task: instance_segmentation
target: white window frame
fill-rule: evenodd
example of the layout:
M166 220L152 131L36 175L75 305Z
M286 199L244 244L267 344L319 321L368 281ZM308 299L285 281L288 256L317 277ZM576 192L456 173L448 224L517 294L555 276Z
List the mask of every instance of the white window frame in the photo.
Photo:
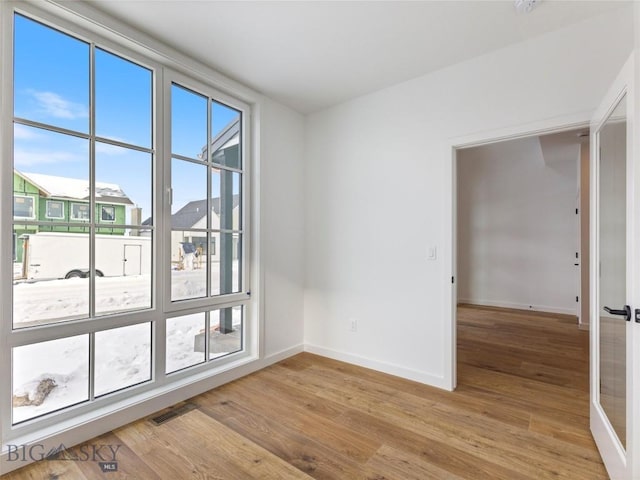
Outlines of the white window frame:
M18 198L23 198L31 200L32 204L31 206L33 214L30 216L23 216L13 215L14 220L15 219L22 219L31 220L36 218L37 217L36 212L36 202L35 197L31 195L17 194L13 194L13 199Z
M70 207L69 216L70 220L80 222L89 222L91 218L91 211L90 209L91 207L89 203L79 202L72 202L70 203ZM81 218L75 215L74 214L74 207L77 206L87 206L89 209L89 217L87 218Z
M99 222L102 223L115 223L116 221L116 206L111 204L99 204L100 206L100 217ZM113 219L111 220L105 219L103 215L104 211L105 208L111 208L113 211Z
M209 298L170 309L158 300L160 294L167 291L169 282L164 274L157 275L152 282L152 309L101 317L97 325L95 319L82 320L19 330L12 330L12 279L9 273L0 278L1 311L0 338L0 413L0 471L7 472L25 465L7 462L7 444L41 444L52 448L63 442L68 445L89 439L115 426L124 424L260 368L262 352L261 312L263 308L260 293L262 272L259 245L252 242L252 235L259 235L257 228L250 232L249 226L259 226L259 209L249 216L252 192L258 197L259 182L249 172L254 163L259 164L258 154L250 148L259 141L259 135L253 133L252 124L259 125L260 95L230 80L116 20L104 15L88 4L72 4L62 7L52 2L40 3L8 0L0 4L0 63L0 152L4 158L12 158L13 150L13 96L13 13L20 13L81 39L89 41L153 70L155 74L154 123L153 135L157 157L154 172L154 221L155 239L152 268L158 273L167 264L170 254L165 237L170 228L165 226L170 213L166 208L171 193L165 180L170 164L170 154L166 154L169 140L165 131L164 142L158 142L161 127L167 128L169 120L163 122L166 99L159 95L158 86L163 84L166 71L178 76L185 72L183 86L192 81L209 89L222 88L215 98L243 112L244 204L245 230L243 240L244 262L243 283L245 292L237 295L225 295L213 301ZM66 337L152 321L152 348L155 353L150 382L121 391L13 426L8 416L11 411L11 348ZM165 374L165 322L167 318L237 305L240 299L244 308L243 325L243 351L170 374ZM12 248L5 248L14 219L12 213L13 203L4 201L0 206L0 271L12 272ZM0 188L7 190L12 187L13 172L11 162L0 164Z
M60 200L46 200L45 211L45 216L47 219L60 220L65 220L64 201ZM49 208L52 203L62 204L62 216L57 217L51 216L49 214Z

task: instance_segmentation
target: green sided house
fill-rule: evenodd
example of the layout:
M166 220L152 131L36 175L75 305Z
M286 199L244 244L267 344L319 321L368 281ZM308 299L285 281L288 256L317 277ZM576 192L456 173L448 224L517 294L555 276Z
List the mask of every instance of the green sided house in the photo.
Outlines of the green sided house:
M44 232L89 233L90 205L90 197L89 182L86 180L32 173L25 173L14 170L13 181L14 254L14 262L22 262L22 242L17 240L23 235ZM96 201L94 214L97 222L102 225L96 231L101 234L124 235L126 229L119 227L126 224L126 207L134 204L118 185L106 183L96 182ZM38 225L26 224L26 222L38 222ZM19 221L26 221L23 226Z

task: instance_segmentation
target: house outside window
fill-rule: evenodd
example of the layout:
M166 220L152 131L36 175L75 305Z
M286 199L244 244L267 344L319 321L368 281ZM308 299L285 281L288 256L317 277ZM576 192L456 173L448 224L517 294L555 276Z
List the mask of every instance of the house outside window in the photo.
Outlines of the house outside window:
M59 201L48 200L46 203L46 219L64 219L65 215L64 214L64 202Z
M14 195L13 202L13 216L17 218L31 219L35 218L34 205L34 198L30 196Z

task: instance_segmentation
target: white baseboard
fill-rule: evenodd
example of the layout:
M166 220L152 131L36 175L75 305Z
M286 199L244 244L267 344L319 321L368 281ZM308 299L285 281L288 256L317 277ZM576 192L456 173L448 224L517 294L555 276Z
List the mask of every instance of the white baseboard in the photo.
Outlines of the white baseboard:
M8 444L15 445L37 446L37 452L48 452L62 444L68 448L90 440L105 433L210 390L255 372L303 351L305 347L301 344L269 355L261 359L250 359L240 362L227 370L208 377L192 380L187 379L184 383L155 391L146 392L143 398L132 405L130 400L119 409L116 407L104 412L92 412L93 416L84 422L80 419L40 431L36 434L12 439L8 442L3 442L0 457L0 476L34 462L30 457L23 460L9 460Z
M372 359L311 344L305 344L304 349L307 352L367 368L421 383L447 390L451 390L443 377L433 375L393 364Z
M267 356L261 361L265 363L261 369L273 364L305 351L304 344L300 344L293 347L288 348L274 353Z
M459 298L458 303L468 304L472 305L492 307L516 309L523 310L543 312L572 315L577 316L577 306L575 309L560 307L556 307L544 305L537 305L521 304L512 302L492 301L469 299Z

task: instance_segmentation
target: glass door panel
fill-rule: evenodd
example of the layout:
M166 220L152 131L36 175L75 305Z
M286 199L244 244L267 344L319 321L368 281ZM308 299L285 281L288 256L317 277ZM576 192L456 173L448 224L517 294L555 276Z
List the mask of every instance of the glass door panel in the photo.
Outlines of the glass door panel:
M616 434L622 446L626 448L626 357L627 327L625 307L626 303L626 280L627 258L626 252L627 234L626 217L627 213L626 136L626 94L619 102L598 133L600 149L599 158L599 221L598 236L600 260L599 299L599 334L600 404Z

